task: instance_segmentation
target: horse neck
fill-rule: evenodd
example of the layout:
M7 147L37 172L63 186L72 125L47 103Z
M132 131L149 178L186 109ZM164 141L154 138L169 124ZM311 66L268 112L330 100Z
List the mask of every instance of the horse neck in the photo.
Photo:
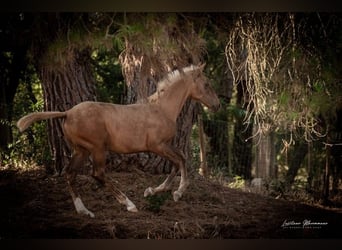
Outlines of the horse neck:
M164 113L167 117L176 122L177 118L179 115L181 111L183 106L190 94L190 87L188 83L183 79L180 80L172 84L166 91L162 97L161 96L158 103L164 112Z

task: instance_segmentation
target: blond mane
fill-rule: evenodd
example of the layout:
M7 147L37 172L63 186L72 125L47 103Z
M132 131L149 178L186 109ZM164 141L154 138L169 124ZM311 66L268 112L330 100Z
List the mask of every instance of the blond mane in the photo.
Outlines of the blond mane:
M168 73L167 76L157 83L157 89L155 93L148 97L148 101L151 102L156 102L161 94L164 92L171 86L176 82L177 82L182 78L184 74L189 74L189 73L200 69L200 67L199 66L191 65L190 66L182 68L183 69L178 69Z

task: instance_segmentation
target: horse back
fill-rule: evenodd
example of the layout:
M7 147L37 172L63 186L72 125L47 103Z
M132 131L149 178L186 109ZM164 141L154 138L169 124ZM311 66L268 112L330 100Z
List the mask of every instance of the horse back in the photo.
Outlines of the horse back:
M120 153L131 153L135 152L148 151L157 144L169 141L175 135L175 123L169 120L157 106L152 104L142 104L120 105L97 102L85 102L75 106L67 112L67 116L64 123L64 133L68 140L74 145L79 145L91 151L97 148L103 150L108 150Z

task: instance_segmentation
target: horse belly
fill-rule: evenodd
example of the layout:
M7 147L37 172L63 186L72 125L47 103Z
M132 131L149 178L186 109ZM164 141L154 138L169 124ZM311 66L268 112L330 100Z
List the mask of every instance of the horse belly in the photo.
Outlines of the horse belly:
M108 129L110 137L110 150L119 153L134 153L148 151L152 151L157 146L162 143L168 142L174 136L175 132L174 126L160 126L160 124L156 122L151 123L147 121L143 122L139 121L141 122L129 124L122 124L114 129Z
M107 130L109 135L108 142L108 146L109 150L114 152L121 153L133 153L137 152L146 151L148 146L147 144L148 136L148 132L145 128L144 124L140 121L141 122L127 122L123 119L121 120L116 120L116 122L111 123L110 126L107 126Z

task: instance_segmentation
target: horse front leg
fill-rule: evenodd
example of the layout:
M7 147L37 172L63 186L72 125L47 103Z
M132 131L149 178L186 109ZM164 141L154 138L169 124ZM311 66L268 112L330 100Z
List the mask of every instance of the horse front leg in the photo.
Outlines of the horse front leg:
M174 201L178 201L182 196L184 192L189 184L189 181L187 175L187 170L185 164L185 158L183 154L177 149L171 146L172 145L162 144L155 148L153 151L159 155L171 161L174 165L170 174L163 183L158 186L154 188L150 187L146 189L144 193L144 198L150 195L154 195L156 193L166 191L171 189L172 182L178 171L181 173L181 178L178 190L173 193L173 197Z
M100 151L102 152L95 152L92 154L94 163L93 168L93 172L92 177L99 181L103 186L107 188L112 192L119 203L125 205L128 211L132 212L136 212L138 211L134 203L120 190L114 185L114 181L110 180L109 181L109 177L105 176L105 156L104 151Z
M159 185L159 186L154 188L150 187L147 188L144 193L144 197L150 196L160 192L162 192L166 191L171 190L172 186L172 182L174 178L178 171L178 168L176 171L176 169L173 165L171 172L167 177L164 182Z
M93 213L86 208L82 201L80 196L76 190L75 185L76 178L77 174L77 169L82 166L82 165L89 154L84 150L82 149L75 149L68 167L67 167L65 171L66 175L66 178L70 195L71 195L77 213L87 215L93 218L95 217L94 213Z

